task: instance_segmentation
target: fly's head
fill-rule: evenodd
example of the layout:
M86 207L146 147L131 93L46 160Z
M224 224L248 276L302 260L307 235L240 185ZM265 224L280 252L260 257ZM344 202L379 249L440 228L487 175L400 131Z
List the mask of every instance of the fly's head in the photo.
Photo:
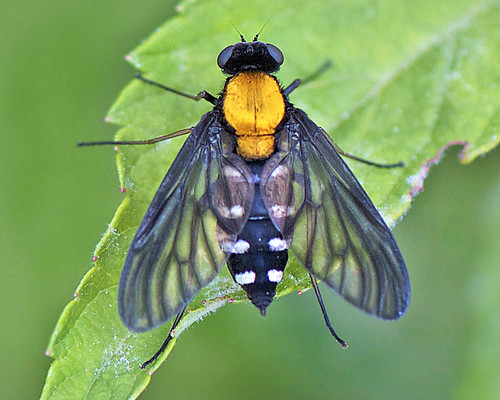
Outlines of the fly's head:
M227 47L221 51L217 59L217 64L224 73L232 75L247 71L258 71L266 73L273 73L278 71L284 60L283 54L279 48L271 44L258 41L256 36L254 41L250 42L242 41Z

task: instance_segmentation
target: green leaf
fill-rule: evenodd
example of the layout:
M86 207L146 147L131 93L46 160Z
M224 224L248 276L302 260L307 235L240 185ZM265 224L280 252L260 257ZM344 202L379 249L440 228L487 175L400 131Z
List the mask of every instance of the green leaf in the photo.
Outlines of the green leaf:
M285 86L297 77L306 77L328 59L335 65L320 77L293 92L291 102L306 111L315 122L327 129L340 147L349 152L374 161L391 163L403 160L408 167L389 170L383 170L347 161L388 222L393 223L407 211L414 195L420 191L430 166L438 161L448 146L462 144L461 160L466 163L495 147L500 140L500 71L497 66L500 56L499 1L382 1L335 2L290 0L285 3L259 1L245 2L207 1L187 1L178 7L178 15L164 24L151 37L128 56L128 60L147 77L193 94L203 89L217 95L225 82L215 62L218 51L239 39L229 19L250 39L270 19L259 37L282 48L286 61L278 76ZM117 313L117 286L128 247L147 207L183 140L179 138L150 147L120 147L117 158L120 180L127 195L95 250L96 264L83 279L72 302L64 309L46 352L54 358L42 395L42 399L92 398L105 399L135 399L150 381L150 375L168 355L174 342L148 372L139 369L139 364L154 354L168 333L170 323L144 334L134 334L124 327ZM122 128L116 138L129 140L151 138L195 124L212 107L206 102L196 103L132 80L109 112L108 119ZM191 312L185 316L175 334L176 339L183 330L209 313L231 301L247 301L244 294L224 270L189 306ZM277 296L309 289L308 273L295 262L290 262Z

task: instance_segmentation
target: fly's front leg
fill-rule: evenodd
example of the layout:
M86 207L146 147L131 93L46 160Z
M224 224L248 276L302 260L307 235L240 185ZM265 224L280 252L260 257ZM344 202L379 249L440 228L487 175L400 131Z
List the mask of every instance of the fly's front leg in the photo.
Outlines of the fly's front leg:
M198 101L202 99L207 101L214 106L217 99L211 94L204 90L200 92L196 95L193 95L183 92L177 90L164 85L155 81L150 80L144 77L139 73L134 76L138 79L148 84L159 88L173 93L193 100Z

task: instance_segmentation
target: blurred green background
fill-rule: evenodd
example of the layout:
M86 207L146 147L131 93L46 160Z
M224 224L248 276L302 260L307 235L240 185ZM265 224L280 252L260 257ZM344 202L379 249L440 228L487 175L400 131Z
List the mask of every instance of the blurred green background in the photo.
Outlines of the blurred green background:
M439 165L434 168L410 211L394 232L406 259L412 284L413 296L408 313L399 322L387 323L365 315L324 289L324 296L337 330L352 346L345 352L333 341L324 325L313 293L288 296L275 302L264 320L251 305L234 305L226 307L184 334L141 398L212 399L249 398L410 399L500 399L499 307L500 303L500 154L497 150L465 167L457 162L457 148L451 148ZM0 260L1 348L0 399L33 399L40 393L51 359L43 354L61 310L70 301L78 282L91 266L92 251L121 200L113 150L104 148L76 149L76 141L111 138L116 129L102 121L108 109L134 73L122 58L174 12L174 1L94 1L78 2L30 1L3 3L0 21Z

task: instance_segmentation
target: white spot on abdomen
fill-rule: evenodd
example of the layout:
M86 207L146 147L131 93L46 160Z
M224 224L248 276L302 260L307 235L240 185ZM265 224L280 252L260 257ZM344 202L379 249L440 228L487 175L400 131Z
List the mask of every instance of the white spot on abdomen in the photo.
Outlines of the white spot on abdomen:
M242 216L243 216L244 210L244 208L240 205L235 205L231 207L230 212L232 217L234 218L238 218Z
M270 211L273 217L277 218L281 218L285 216L286 216L286 209L284 206L280 205L273 205L272 207L271 205Z
M230 208L226 207L221 207L219 208L221 215L225 218L239 218L243 216L244 212L244 208L240 205L235 205Z
M247 241L240 239L236 241L227 240L223 240L219 242L219 245L222 251L226 253L241 254L246 253L250 247L250 245Z
M282 251L288 248L286 241L277 237L276 237L274 238L273 238L268 241L268 245L271 251Z
M235 242L231 248L230 252L234 254L242 254L247 252L250 247L250 245L247 241L240 239L239 240Z
M246 271L242 273L235 274L235 281L240 285L242 285L251 284L255 282L256 275L255 272L251 271Z
M277 282L275 283L281 282L281 281L283 277L283 271L278 270L274 269L272 269L267 272L268 280L271 282Z
M275 204L270 207L269 211L272 217L277 218L281 218L292 215L294 214L295 210L293 206L277 205Z

